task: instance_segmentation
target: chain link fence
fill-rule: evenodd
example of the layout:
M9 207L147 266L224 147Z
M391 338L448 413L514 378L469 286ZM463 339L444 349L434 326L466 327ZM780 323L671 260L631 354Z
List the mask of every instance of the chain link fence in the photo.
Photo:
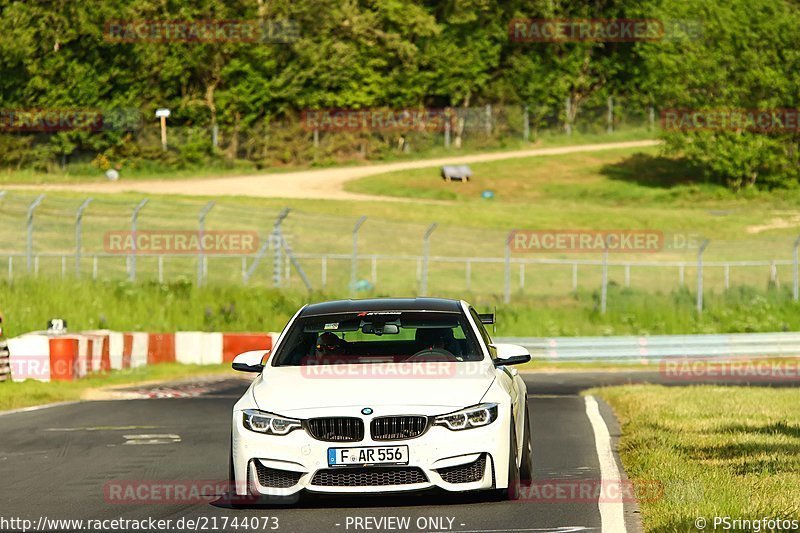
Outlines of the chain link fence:
M234 283L318 290L337 295L441 295L446 296L481 295L501 297L507 301L524 295L565 296L579 288L602 291L610 284L664 293L684 285L701 297L705 290L723 291L734 285L789 286L797 299L797 238L781 237L707 241L697 233L665 233L659 250L625 252L596 250L584 251L552 249L523 254L512 246L510 229L428 224L260 207L255 201L239 200L146 199L132 194L97 198L16 192L0 195L0 265L10 283L23 276L169 282L179 280L219 284ZM167 247L114 248L109 235L194 236L207 235L251 235L253 241L247 250L203 246L179 250Z

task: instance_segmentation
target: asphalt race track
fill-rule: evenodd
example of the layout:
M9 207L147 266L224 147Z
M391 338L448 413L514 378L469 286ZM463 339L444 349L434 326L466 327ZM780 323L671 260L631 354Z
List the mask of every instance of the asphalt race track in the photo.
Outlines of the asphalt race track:
M111 487L132 486L143 481L162 483L198 481L199 486L216 480L222 487L227 479L230 409L248 383L232 378L209 390L200 387L196 397L84 402L0 415L0 471L2 478L0 518L30 519L36 528L41 519L171 519L173 527L179 519L200 518L191 530L222 531L225 517L228 521L226 531L277 530L291 532L400 531L518 532L602 530L598 501L543 500L524 494L519 502L495 501L480 497L431 493L363 498L303 498L293 506L263 506L240 509L228 505L223 489L207 491L199 501L117 503ZM570 483L576 479L591 482L601 478L597 448L585 401L578 391L596 384L659 380L645 373L527 373L536 479ZM624 504L625 522L629 531L638 530L635 505ZM613 439L619 431L606 406L599 408ZM248 528L231 527L231 518L252 518ZM14 529L5 524L1 530Z

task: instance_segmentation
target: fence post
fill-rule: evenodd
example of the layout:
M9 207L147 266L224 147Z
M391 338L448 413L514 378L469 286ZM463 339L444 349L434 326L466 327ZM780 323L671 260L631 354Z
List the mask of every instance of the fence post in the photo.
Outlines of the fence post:
M626 287L630 287L630 271L631 269L630 264L626 264L625 267L624 273L625 281L625 285Z
M730 285L730 265L726 263L724 267L724 282L725 290L728 290Z
M198 215L199 233L198 261L197 270L197 287L202 286L205 272L205 258L203 241L205 220L209 212L215 205L215 201L211 200L201 210Z
M446 108L444 114L445 114L444 127L444 147L449 149L451 142L451 132L452 116L450 108Z
M703 266L702 257L705 250L709 243L708 238L701 243L698 251L697 262L697 309L698 313L701 313L703 308Z
M505 244L504 257L504 303L506 304L510 303L510 259L511 241L513 237L513 231L508 234Z
M530 127L529 112L529 108L526 104L524 107L523 122L523 138L525 142L528 142L530 137Z
M578 287L578 265L577 263L573 263L572 274L572 283L573 291L576 291Z
M81 274L80 261L81 263L82 233L82 220L84 212L93 198L86 198L79 208L76 214L76 238L75 261L75 274L78 279Z
M163 275L163 255L159 255L158 258L157 262L158 274L158 281L160 284L163 283L164 276Z
M325 254L321 259L321 286L323 289L326 288L327 282L327 257Z
M492 128L492 108L491 104L486 104L485 109L486 119L485 132L487 137L491 136Z
M571 96L567 96L565 102L565 131L566 135L571 136L572 132L571 116L572 112L572 101Z
M612 133L614 129L613 126L613 120L614 108L613 97L609 96L607 99L607 133Z
M434 230L438 227L438 223L432 223L427 229L424 235L423 242L423 258L421 278L421 285L420 296L425 296L427 293L428 271L429 251L429 242L430 236Z
M654 130L655 121L655 117L654 108L651 104L648 108L649 128L650 132Z
M357 279L358 241L358 233L360 228L366 220L367 216L361 216L355 223L352 233L352 250L351 261L350 284L350 292L351 296L355 294Z
M607 306L607 296L608 274L608 255L609 251L608 236L604 240L604 247L602 265L601 297L601 314L605 314Z
M136 231L138 216L142 208L147 204L148 200L146 197L134 208L131 220L132 234L132 253L130 263L130 270L129 275L130 281L136 281L136 258L137 254L136 237Z
M8 259L8 278L10 284L13 280L13 256L9 256Z
M39 206L46 195L41 194L30 204L28 208L26 221L27 231L27 270L30 271L32 267L32 258L33 236L33 217L35 209Z
M798 272L798 247L800 247L800 235L795 240L793 246L793 300L798 302L798 298L800 291Z
M468 259L465 264L466 291L470 291L471 289L471 261Z
M288 216L290 210L288 207L281 210L275 221L272 232L270 236L270 245L274 251L273 264L273 283L275 287L281 287L282 283L282 231L281 226L284 219ZM248 281L254 270L259 261L255 261L251 266L248 272Z

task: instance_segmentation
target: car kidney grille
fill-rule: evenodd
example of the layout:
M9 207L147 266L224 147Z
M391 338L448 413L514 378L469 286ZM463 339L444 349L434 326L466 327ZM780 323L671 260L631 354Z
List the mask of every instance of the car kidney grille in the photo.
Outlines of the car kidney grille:
M364 434L364 425L362 420L358 418L348 417L330 417L326 418L317 418L309 419L307 423L307 429L314 439L331 442L354 442L363 440Z
M300 472L289 471L270 468L263 465L255 461L256 472L260 485L265 487L280 488L288 488L296 485L303 474Z
M437 472L445 482L452 483L466 483L479 481L483 478L486 462L486 457L483 453L476 461L467 464L438 469Z
M331 468L318 470L312 480L312 485L323 486L354 487L407 485L427 482L428 480L424 473L418 467L396 467L390 468L376 467L366 468Z
M424 416L387 416L373 419L370 428L372 439L378 441L383 441L409 439L418 437L424 433L428 425L428 419Z

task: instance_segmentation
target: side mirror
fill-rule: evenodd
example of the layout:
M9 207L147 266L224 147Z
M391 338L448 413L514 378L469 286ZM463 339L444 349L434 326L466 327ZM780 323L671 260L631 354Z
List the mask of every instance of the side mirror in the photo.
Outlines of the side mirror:
M531 360L531 355L526 348L518 345L510 344L492 344L491 346L495 348L497 357L494 362L495 366L499 366L514 365L526 363Z
M264 369L263 359L271 350L256 350L242 353L236 356L232 363L232 368L237 371L259 373Z

